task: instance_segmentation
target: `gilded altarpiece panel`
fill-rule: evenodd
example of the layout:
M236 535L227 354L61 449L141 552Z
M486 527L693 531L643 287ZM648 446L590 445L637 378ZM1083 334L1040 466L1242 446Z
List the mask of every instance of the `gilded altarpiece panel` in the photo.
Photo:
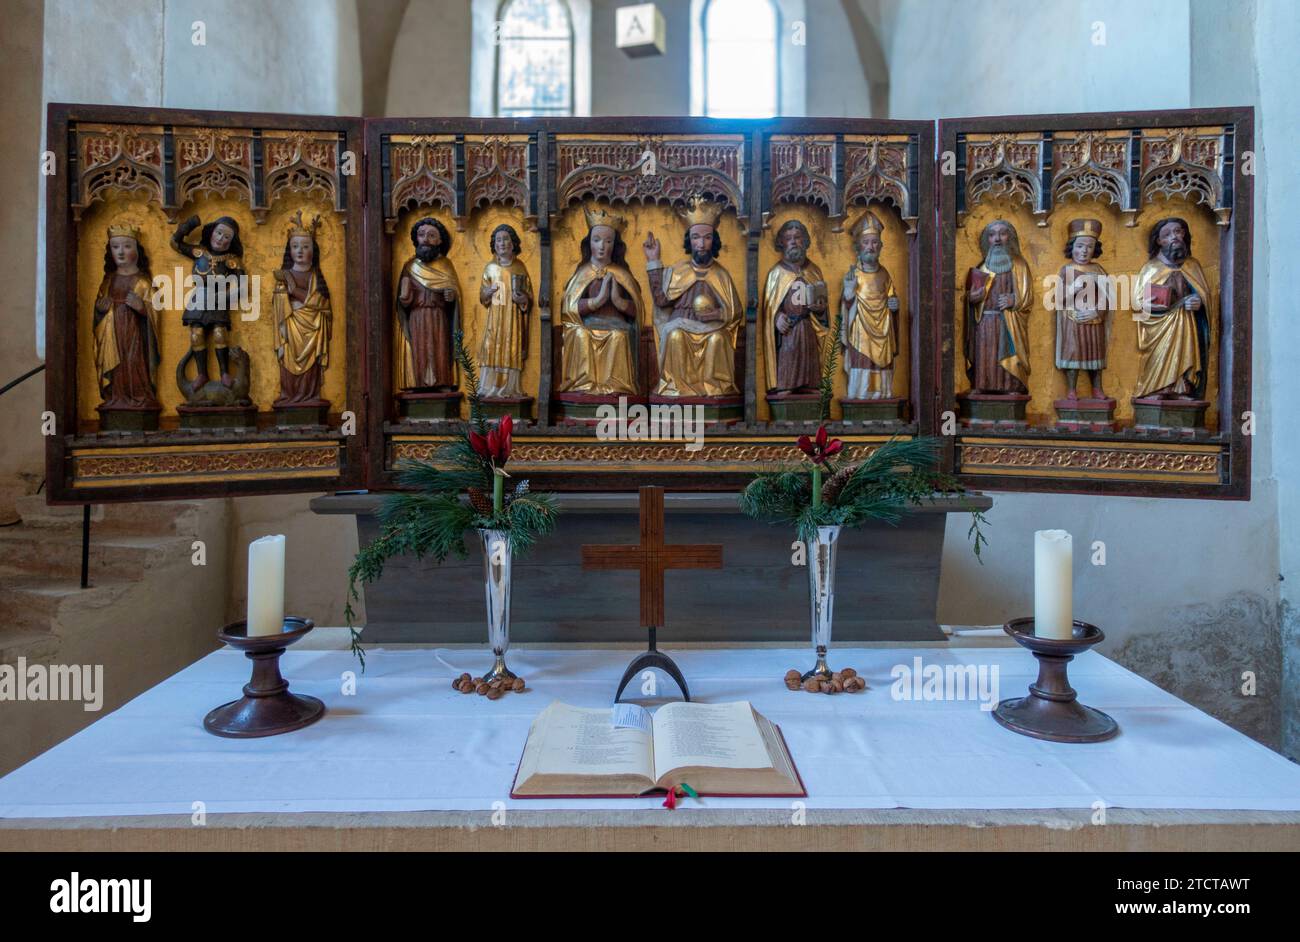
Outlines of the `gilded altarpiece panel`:
M363 305L360 242L362 217L360 121L51 104L48 133L58 164L48 193L47 400L55 424L47 452L47 485L52 499L77 501L317 490L354 486L364 479Z
M1247 108L1179 112L941 121L941 154L955 172L941 176L942 249L940 315L943 392L938 423L949 427L955 469L972 487L1247 498L1250 478L1250 264L1253 116Z

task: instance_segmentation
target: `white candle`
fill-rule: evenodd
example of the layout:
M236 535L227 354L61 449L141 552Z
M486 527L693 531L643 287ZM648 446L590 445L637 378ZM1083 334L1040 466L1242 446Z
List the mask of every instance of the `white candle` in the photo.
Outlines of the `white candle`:
M251 636L276 634L282 631L284 616L284 577L285 535L271 535L254 540L249 544L248 575L247 634Z
M1058 639L1070 639L1072 635L1072 535L1064 530L1035 531L1035 566L1034 631L1037 636Z

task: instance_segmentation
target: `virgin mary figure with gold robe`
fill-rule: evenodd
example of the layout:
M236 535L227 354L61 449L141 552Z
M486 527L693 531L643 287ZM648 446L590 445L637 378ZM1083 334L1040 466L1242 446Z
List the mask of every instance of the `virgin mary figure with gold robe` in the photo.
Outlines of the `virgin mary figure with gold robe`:
M624 218L595 203L583 208L589 234L581 244L582 260L565 286L560 315L562 334L561 380L557 392L601 396L638 395L636 359L638 328L644 314L640 288L624 261L627 247L620 236L625 226Z

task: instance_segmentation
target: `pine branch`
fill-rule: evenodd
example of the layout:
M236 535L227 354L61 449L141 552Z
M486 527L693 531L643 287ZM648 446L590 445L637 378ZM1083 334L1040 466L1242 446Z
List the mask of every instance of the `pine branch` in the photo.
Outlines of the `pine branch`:
M486 418L483 412L479 387L478 370L475 362L464 345L464 335L462 330L458 330L453 333L453 355L463 374L462 387L468 390L470 405L470 423L478 434L488 434Z
M823 422L830 420L830 408L834 390L834 382L839 353L839 339L843 323L843 310L840 304L834 319L833 332L830 338L830 349L825 355L820 387L820 394L819 413Z

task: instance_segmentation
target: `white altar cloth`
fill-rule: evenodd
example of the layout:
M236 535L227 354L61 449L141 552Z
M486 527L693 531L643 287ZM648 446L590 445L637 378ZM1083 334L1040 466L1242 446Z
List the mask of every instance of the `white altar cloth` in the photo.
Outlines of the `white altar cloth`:
M292 651L283 656L282 669L293 690L322 698L328 715L308 729L265 739L235 740L212 737L201 726L206 711L235 697L249 676L249 661L228 648L209 655L0 780L0 819L193 813L198 801L207 813L274 812L365 812L656 808L663 799L511 800L509 791L531 720L553 699L584 706L608 705L631 649L512 650L509 664L529 682L528 692L494 701L453 691L449 683L461 670L482 673L491 656L471 649L370 650L364 675L346 651ZM714 702L746 699L781 727L808 791L808 809L1094 809L1098 807L1300 811L1300 767L1093 651L1074 659L1069 675L1082 700L1116 718L1120 736L1100 744L1051 744L1002 729L977 700L909 701L891 697L894 665L996 665L1001 698L1023 695L1037 671L1034 657L1019 648L848 648L832 650L832 664L856 667L871 686L863 693L826 696L787 691L781 681L786 669L811 663L807 649L715 649L674 650L695 699ZM685 800L683 808L791 808L790 798ZM356 694L341 692L346 671L356 671Z

